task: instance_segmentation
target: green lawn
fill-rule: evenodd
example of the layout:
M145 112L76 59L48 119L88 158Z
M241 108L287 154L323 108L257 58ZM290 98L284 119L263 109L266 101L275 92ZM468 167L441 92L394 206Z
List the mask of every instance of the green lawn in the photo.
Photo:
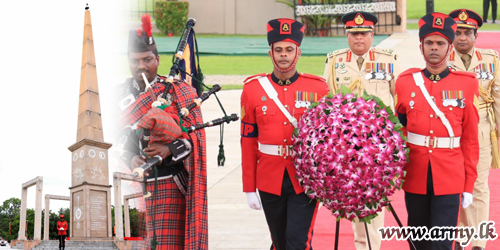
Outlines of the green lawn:
M210 75L248 75L248 76L261 73L269 73L272 71L273 67L270 57L266 56L200 56L200 64L203 74ZM297 71L322 76L326 57L322 56L304 56L299 59L297 66ZM160 68L164 71L172 65L171 60L171 56L165 55L160 55Z
M434 12L442 12L447 14L452 11L459 8L463 9L463 8L472 10L482 16L482 12L483 10L482 5L482 1L476 0L452 0L454 1L446 0L434 0ZM419 19L426 14L426 0L407 0L407 19ZM500 27L497 27L499 31Z

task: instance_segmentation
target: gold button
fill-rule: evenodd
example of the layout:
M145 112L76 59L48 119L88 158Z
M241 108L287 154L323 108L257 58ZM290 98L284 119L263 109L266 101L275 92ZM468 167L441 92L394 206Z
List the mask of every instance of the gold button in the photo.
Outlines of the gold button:
M452 106L451 108L450 106L449 110L453 110Z
M287 91L287 88L284 88L284 91Z
M287 125L287 122L284 122L284 125Z
M287 156L284 156L284 159L287 159Z
M284 142L287 142L287 139L284 139Z
M432 150L429 150L429 153L432 153Z
M433 130L430 130L430 133L433 134Z
M430 117L433 118L433 115L431 113Z

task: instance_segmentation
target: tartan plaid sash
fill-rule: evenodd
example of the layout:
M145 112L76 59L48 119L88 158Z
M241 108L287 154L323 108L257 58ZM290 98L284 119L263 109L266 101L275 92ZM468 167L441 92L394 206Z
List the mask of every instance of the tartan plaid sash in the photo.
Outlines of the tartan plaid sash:
M148 91L142 93L137 96L134 103L130 105L124 110L120 113L119 121L121 122L122 126L133 125L147 113L151 108L153 101L156 101L157 97L161 95L166 87L162 83L156 82L152 87L153 91L155 95L155 100L152 99Z

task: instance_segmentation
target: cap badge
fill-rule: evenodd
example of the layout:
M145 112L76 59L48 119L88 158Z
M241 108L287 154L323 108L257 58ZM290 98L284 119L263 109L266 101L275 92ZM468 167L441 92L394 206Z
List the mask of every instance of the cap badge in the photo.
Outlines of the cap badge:
M364 23L364 20L361 14L358 14L355 19L355 21L354 19L355 24L360 25Z
M282 26L282 31L284 32L288 32L289 30L289 25L286 23L285 22Z
M462 21L466 21L468 18L468 16L465 10L464 10L460 13L459 18L459 20Z
M443 23L443 22L442 18L439 17L435 19L435 25L441 26Z

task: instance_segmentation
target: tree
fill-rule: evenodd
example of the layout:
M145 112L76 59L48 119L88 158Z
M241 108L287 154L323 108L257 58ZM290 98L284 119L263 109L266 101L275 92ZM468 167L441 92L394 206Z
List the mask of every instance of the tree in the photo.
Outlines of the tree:
M11 198L3 202L2 206L0 206L0 236L9 242L13 239L17 239L18 235L19 227L20 209L21 205L21 200L17 198ZM9 221L11 224L11 234L9 234Z
M146 225L145 222L145 212L137 209L138 208L132 208L132 210L129 206L130 229L131 235L131 237L144 237L146 233L145 232ZM112 219L113 235L115 235L115 229L114 231L115 225L115 208L112 204L112 212L111 210L112 215ZM122 210L123 222L124 224L125 223L124 214L124 207L122 204ZM123 223L123 229L125 226Z

